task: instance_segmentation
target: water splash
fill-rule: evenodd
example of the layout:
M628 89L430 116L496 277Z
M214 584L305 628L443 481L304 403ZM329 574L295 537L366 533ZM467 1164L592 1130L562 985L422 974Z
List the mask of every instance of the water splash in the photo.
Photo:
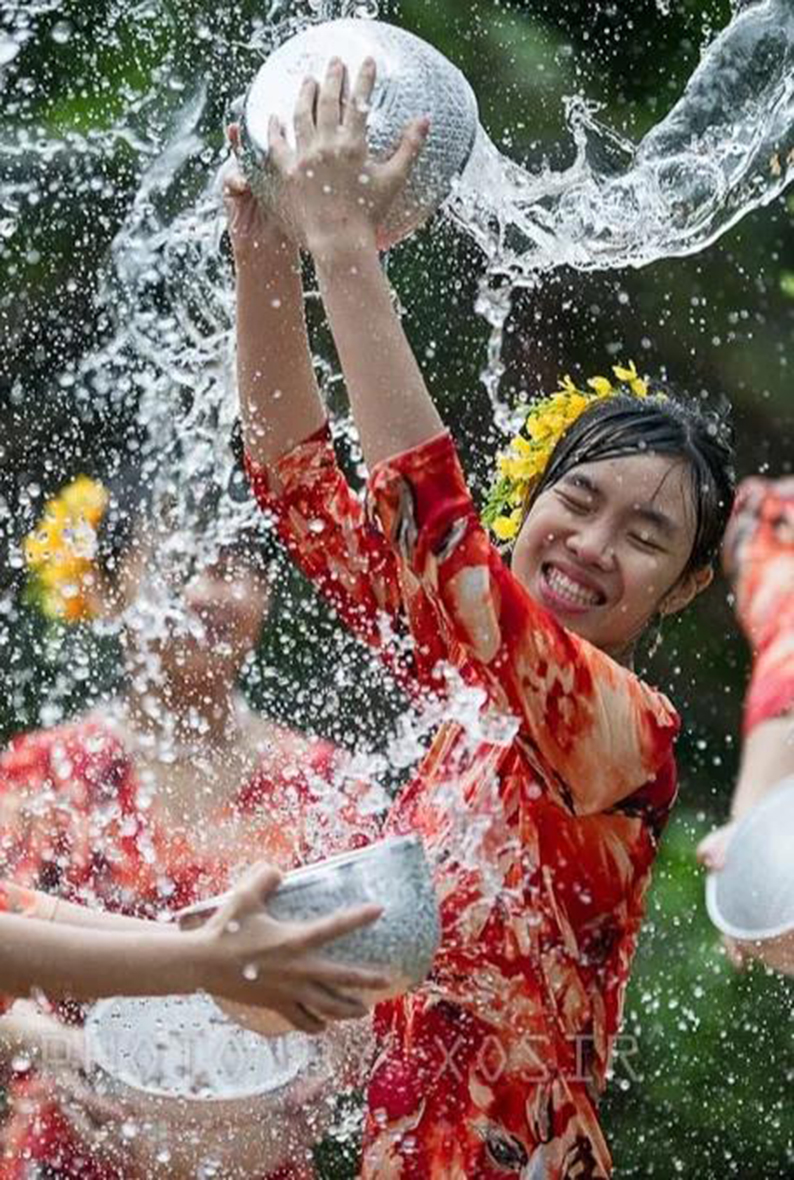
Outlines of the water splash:
M370 0L273 0L262 20L254 21L241 42L220 41L205 82L191 92L175 47L159 67L150 90L131 94L121 114L104 129L50 135L28 127L2 146L4 170L0 190L5 213L0 234L14 233L20 208L38 195L60 160L102 161L120 149L129 154L135 174L135 195L113 242L95 305L106 325L102 344L64 377L78 411L90 420L134 402L143 462L158 494L171 503L172 538L153 564L148 602L130 622L155 645L166 624L176 628L180 618L174 587L257 510L226 495L235 470L227 442L235 413L232 274L221 247L225 225L216 176L226 154L220 131L226 113L263 56L304 24L341 16L375 17L378 5ZM751 209L774 199L792 176L794 140L794 14L790 0L765 0L742 9L705 53L682 98L664 121L637 146L600 124L593 106L572 99L566 113L577 156L569 169L532 174L500 154L482 130L471 163L449 204L449 212L482 247L488 264L476 308L492 328L483 377L501 429L508 429L513 415L501 402L502 340L513 292L563 264L581 270L641 265L706 247ZM417 718L406 714L383 756L364 749L344 774L376 778L388 769L408 770L417 763L442 715L437 707ZM475 693L453 685L443 716L452 711L472 742L508 740ZM478 848L488 835L488 807L453 833L463 863L478 864ZM32 34L35 21L21 16L6 39L20 48ZM201 500L222 489L221 508L208 529ZM127 8L127 17L154 11L167 21L166 9L153 1ZM464 815L449 784L450 814ZM35 14L51 13L58 5L43 0ZM12 66L20 49L0 50ZM236 77L223 56L235 53ZM336 434L349 434L348 423L339 420ZM155 660L147 673L157 680Z
M776 199L794 175L794 6L790 0L761 0L743 8L706 50L682 97L668 114L637 146L597 122L597 108L578 99L568 102L568 122L577 150L574 163L565 172L544 171L533 175L502 155L481 128L471 161L450 204L450 212L481 245L496 273L503 271L513 285L532 285L541 273L565 265L584 270L645 266L659 259L686 255L705 249L752 210Z

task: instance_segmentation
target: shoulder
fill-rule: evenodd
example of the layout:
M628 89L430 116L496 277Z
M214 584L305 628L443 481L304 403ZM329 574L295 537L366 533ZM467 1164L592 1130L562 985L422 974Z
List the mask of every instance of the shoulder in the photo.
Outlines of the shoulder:
M94 778L99 771L109 772L128 761L127 754L110 730L95 718L81 718L72 722L48 729L33 731L16 736L0 755L0 780L6 787L13 783L33 787L44 783L53 786L59 781L63 782Z

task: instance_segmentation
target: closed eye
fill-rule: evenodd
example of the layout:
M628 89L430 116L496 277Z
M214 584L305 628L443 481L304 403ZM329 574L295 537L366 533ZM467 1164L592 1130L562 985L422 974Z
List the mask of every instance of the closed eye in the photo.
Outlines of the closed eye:
M630 533L628 538L639 547L646 551L661 553L666 551L662 547L649 537L634 533Z
M591 506L589 503L580 501L569 496L559 491L558 494L559 498L565 507L574 513L583 515L590 511Z

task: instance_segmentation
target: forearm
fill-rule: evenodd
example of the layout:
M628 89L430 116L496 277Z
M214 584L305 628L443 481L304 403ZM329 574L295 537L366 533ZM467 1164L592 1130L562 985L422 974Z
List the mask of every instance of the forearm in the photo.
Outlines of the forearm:
M305 319L298 249L273 231L259 252L238 255L236 260L237 322L237 370L241 413L246 447L256 463L267 466L321 427L326 415L315 377Z
M794 775L794 712L764 721L755 726L745 740L743 749L739 776L731 805L731 818L739 819L758 803L783 780Z
M156 933L145 932L82 929L78 934L74 925L0 913L0 944L3 950L0 960L0 994L19 996L28 994L32 987L39 987L51 997L69 996L75 999L91 999L121 994L130 995L164 994L194 991L200 984L193 953L195 938L188 934L164 931Z
M7 880L2 882L2 889L6 896L8 913L40 919L44 921L64 924L69 926L128 933L149 934L169 930L166 925L99 910L65 901L54 895L27 889Z
M374 244L321 248L314 249L320 289L344 374L366 462L370 469L382 460L414 447L442 432L444 424L433 403L392 301L391 293Z

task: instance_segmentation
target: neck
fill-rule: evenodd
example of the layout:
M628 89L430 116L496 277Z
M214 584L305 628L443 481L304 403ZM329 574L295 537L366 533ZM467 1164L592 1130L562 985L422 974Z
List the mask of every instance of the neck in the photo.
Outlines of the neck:
M155 685L134 676L123 700L123 720L139 736L152 742L155 747L171 747L175 754L180 746L190 750L222 750L239 742L241 729L241 703L233 687L221 693L209 693L204 689L191 691L190 687L183 684L175 685L168 681Z

